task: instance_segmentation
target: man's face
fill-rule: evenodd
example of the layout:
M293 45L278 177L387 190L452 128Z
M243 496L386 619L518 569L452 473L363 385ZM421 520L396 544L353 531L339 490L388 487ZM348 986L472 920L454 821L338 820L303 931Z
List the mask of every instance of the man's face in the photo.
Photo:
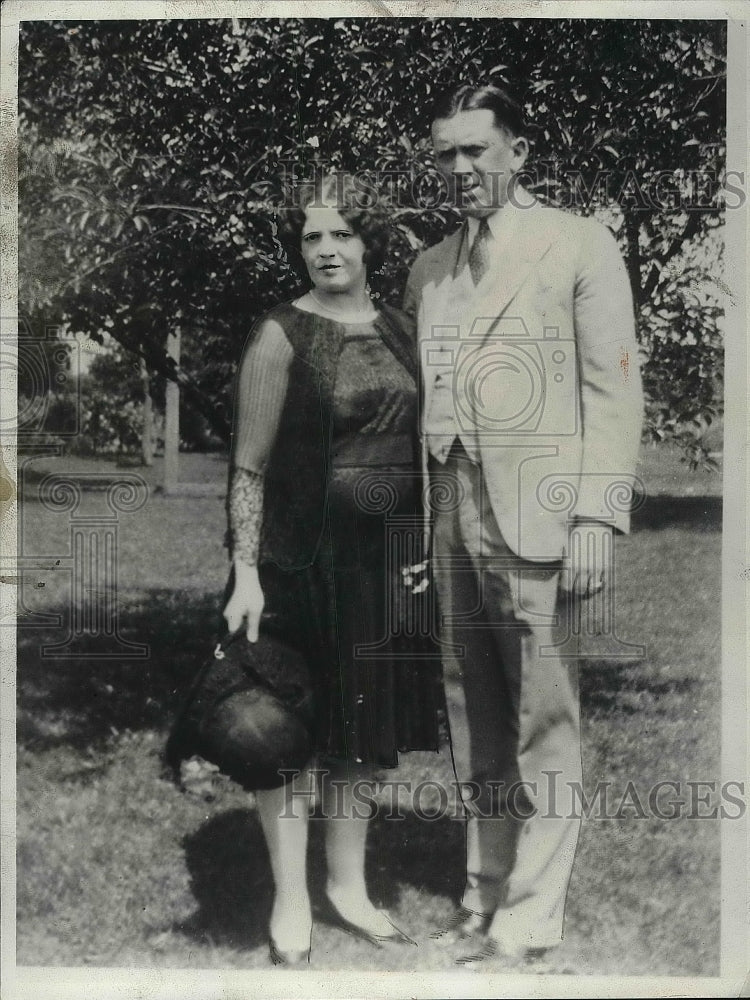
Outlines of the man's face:
M487 109L461 111L449 118L436 119L432 126L432 137L438 171L446 179L450 197L464 216L483 217L491 214L507 202L509 184L513 175L523 167L528 153L528 143L524 137L513 137L506 129L496 127L493 111Z

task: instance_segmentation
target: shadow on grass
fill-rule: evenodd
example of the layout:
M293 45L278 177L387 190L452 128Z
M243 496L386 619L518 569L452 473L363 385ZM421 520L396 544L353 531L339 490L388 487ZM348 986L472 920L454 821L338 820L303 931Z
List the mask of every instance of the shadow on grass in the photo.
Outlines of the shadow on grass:
M249 810L235 809L214 816L184 840L186 861L198 909L189 921L172 928L198 941L233 947L252 948L266 944L273 894L268 854L257 814ZM409 883L428 895L449 897L458 902L463 884L463 824L447 818L428 823L409 812L397 823L379 813L371 822L368 838L366 870L368 884L374 904L395 910L399 905L399 887ZM308 856L308 882L313 902L313 915L317 924L336 926L335 917L325 898L326 873L324 847L326 820L312 818Z
M457 904L463 892L465 875L464 838L463 823L445 816L428 822L411 812L404 812L404 819L397 822L387 818L387 810L383 810L373 821L370 833L368 884L378 888L373 893L375 901L387 907L396 907L398 903L397 885L407 883L429 894L449 897Z
M272 881L265 842L257 814L250 810L234 809L214 815L194 833L184 838L186 864L191 878L191 886L198 908L188 922L176 924L173 929L197 941L233 947L252 948L267 941L272 895Z
M722 498L713 496L681 496L657 494L637 497L632 517L633 531L656 531L668 528L678 528L691 531L704 532L720 532L722 525Z
M181 593L166 589L149 591L120 611L120 636L127 641L149 645L149 655L144 659L59 659L42 656L42 646L60 643L65 637L70 609L55 609L63 613L63 627L19 628L17 656L18 742L39 750L63 744L82 750L125 730L162 729L170 720L192 676L212 650L214 637L220 634L220 594ZM85 635L78 645L81 653L95 655L101 648L101 639Z
M18 628L18 735L20 743L40 749L64 744L86 749L124 730L163 729L168 724L192 676L211 651L215 638L222 633L221 593L180 592L165 588L145 591L134 599L125 594L120 603L120 635L129 642L149 644L149 655L144 659L64 659L42 658L41 647L62 642L70 619L70 608L47 609L63 614L63 627ZM659 495L647 497L633 517L634 532L655 532L670 527L695 532L718 532L721 528L721 498L711 497L682 497ZM653 697L688 692L692 680L659 681L617 663L605 661L584 674L582 686L583 704L628 711L620 696L630 686L631 692L648 691ZM78 652L96 655L99 640L92 636L81 637Z
M665 680L650 676L643 661L625 664L620 661L588 660L582 663L579 674L581 709L584 713L594 710L627 715L642 714L644 706L641 700L645 697L649 699L649 713L655 715L672 716L675 710L673 697L696 693L704 687L704 682L695 677L685 676Z

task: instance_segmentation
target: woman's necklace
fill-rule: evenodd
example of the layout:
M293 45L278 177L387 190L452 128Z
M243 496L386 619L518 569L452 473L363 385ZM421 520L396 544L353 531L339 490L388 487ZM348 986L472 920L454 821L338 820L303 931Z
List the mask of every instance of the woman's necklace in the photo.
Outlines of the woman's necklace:
M356 316L373 312L372 302L368 298L370 309L364 308L361 309L355 308L344 310L340 310L330 307L319 298L315 293L314 289L310 289L309 293L311 297L321 309L333 316Z

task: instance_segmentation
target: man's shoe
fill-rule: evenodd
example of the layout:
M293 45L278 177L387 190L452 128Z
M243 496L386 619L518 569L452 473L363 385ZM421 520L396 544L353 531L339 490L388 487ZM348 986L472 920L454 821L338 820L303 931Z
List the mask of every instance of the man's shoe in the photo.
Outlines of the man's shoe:
M531 971L545 971L546 960L552 949L545 947L530 947L522 945L514 946L502 943L488 935L476 939L474 948L459 956L456 960L456 965L469 966L494 958L502 959L514 965L525 966Z
M525 959L528 964L544 961L549 955L552 949L548 947L534 947L526 949L524 956Z
M465 966L469 966L477 964L489 959L497 957L500 953L498 945L493 939L484 936L478 937L474 943L475 947L471 950L459 956L455 961L455 965Z
M459 907L449 919L446 925L430 934L430 938L434 940L442 940L446 942L452 940L462 940L485 932L491 919L491 915L471 910L463 906Z

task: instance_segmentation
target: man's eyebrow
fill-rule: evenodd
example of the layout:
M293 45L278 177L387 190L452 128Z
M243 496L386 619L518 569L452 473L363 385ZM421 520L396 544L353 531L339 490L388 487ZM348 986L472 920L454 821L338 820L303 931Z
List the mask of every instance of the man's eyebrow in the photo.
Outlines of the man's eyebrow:
M457 148L462 149L478 147L487 147L489 144L485 139L477 139L475 140L468 140L457 144L453 143L444 146L438 142L436 145L438 152L449 152L454 150Z

